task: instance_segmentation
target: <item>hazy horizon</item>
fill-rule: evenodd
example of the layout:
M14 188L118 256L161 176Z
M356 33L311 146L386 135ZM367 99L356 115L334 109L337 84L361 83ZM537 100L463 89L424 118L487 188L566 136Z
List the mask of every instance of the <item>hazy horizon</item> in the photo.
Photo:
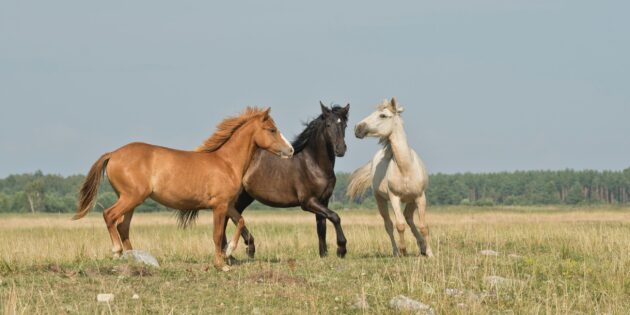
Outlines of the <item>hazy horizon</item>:
M319 103L351 104L346 157L337 160L336 171L351 171L367 162L379 147L375 139L357 140L351 128L385 98L396 96L405 109L403 117L410 144L420 154L431 173L488 172L523 170L621 170L630 167L630 36L629 3L616 1L471 1L335 2L302 3L283 1L220 3L193 1L174 3L148 1L92 3L63 0L52 2L5 1L0 6L0 177L39 170L60 175L85 174L93 162L103 153L135 140L181 149L193 149L212 133L218 121L250 105L269 106L281 131L290 140L304 128L301 123L320 114Z

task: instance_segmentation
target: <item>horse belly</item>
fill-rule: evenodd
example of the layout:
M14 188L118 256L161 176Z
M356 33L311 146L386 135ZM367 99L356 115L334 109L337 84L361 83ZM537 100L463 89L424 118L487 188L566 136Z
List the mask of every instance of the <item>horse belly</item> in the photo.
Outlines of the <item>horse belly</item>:
M240 183L235 183L218 172L209 171L203 172L198 171L199 168L182 168L178 169L171 169L167 172L157 174L153 178L153 191L150 197L156 201L170 208L183 210L202 209L214 208L217 197L231 197L233 200L238 193L240 188Z
M285 182L279 185L269 186L271 185L246 185L245 190L248 194L258 201L268 206L275 207L291 207L300 205L298 197L293 185L291 185Z

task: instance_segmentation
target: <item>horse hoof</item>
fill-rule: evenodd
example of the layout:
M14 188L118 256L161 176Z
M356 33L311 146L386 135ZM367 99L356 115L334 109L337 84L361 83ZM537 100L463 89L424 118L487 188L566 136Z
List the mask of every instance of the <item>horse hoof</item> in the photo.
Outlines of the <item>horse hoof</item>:
M347 252L346 248L338 248L337 251L337 256L340 258L344 258Z
M238 263L238 261L235 257L231 256L230 256L225 259L227 264L230 265L234 265Z
M251 248L249 247L248 246L246 252L248 256L250 259L254 259L255 255L255 247L252 246Z
M423 252L422 251L421 256L427 257L426 258L430 259L434 258L434 256L432 252L430 251L426 251L428 252Z
M226 272L228 272L232 269L227 265L223 264L219 265L215 264L214 267L219 271Z

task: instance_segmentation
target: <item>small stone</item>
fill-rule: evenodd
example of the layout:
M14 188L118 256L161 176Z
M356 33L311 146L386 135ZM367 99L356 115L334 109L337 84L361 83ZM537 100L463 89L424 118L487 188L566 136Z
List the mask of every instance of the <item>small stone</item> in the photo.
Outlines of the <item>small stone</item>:
M432 315L434 314L434 310L430 306L418 301L414 300L402 295L400 295L395 297L390 300L390 307L391 307L400 311L422 312L423 314Z
M138 294L133 294L132 298L133 300L137 300L141 298L140 297Z
M509 254L508 257L514 259L518 259L523 257L517 254Z
M449 288L445 289L445 294L449 296L460 296L463 292L461 290L454 288Z
M145 251L139 250L129 250L124 252L120 259L134 260L134 261L159 268L160 266L156 258L149 253Z
M114 294L98 294L97 297L97 301L103 303L108 303L114 300Z
M481 255L488 256L499 256L499 253L493 250L483 250L479 252Z

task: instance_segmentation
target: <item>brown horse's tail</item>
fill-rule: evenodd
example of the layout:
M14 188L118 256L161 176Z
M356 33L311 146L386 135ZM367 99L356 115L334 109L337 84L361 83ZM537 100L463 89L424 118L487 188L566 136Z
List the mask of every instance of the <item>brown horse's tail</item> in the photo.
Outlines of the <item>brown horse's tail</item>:
M108 161L111 157L111 153L106 153L99 158L92 166L81 187L79 193L79 199L77 213L73 216L72 220L77 220L82 218L93 208L96 198L104 169Z
M350 175L349 183L347 189L347 194L351 200L355 200L357 198L362 196L368 189L371 186L373 177L372 170L372 163L370 160L367 164L356 170Z

